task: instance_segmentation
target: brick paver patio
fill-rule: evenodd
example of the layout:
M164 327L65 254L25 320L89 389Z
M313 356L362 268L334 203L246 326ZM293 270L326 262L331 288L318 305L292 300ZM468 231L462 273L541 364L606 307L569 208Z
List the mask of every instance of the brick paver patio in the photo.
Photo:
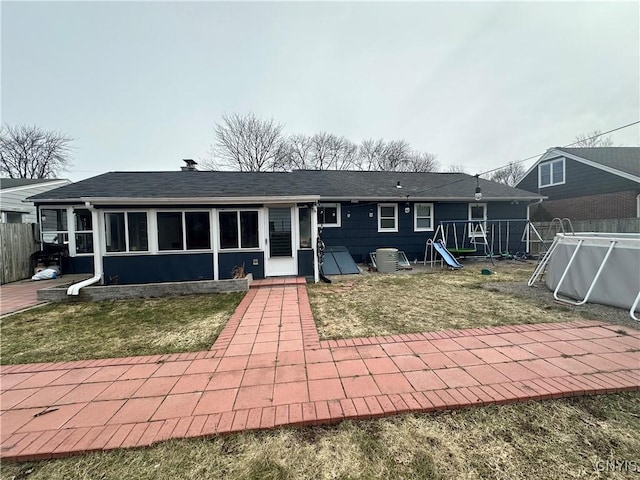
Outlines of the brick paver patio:
M51 458L86 452L148 445L171 438L198 437L254 429L337 422L343 419L365 419L406 412L416 412L640 389L640 331L604 324L592 321L469 329L342 340L320 341L315 328L303 279L256 281L210 350L204 352L41 364L1 366L0 420L1 458L15 460Z
M36 295L38 290L51 287L65 283L74 283L84 278L88 278L86 274L73 274L69 275L65 275L56 279L35 281L27 280L9 283L0 286L0 316L11 313L20 311L46 302L38 300Z

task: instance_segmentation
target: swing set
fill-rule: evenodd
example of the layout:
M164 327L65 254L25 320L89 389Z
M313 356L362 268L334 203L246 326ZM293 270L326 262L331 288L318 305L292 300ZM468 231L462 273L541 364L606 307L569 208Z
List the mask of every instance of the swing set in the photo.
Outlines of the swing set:
M529 249L529 242L532 236L542 240L539 234L531 222L525 219L502 219L498 220L464 220L442 221L438 225L431 242L442 240L447 250L456 257L479 256L488 258L494 266L494 258L505 259L523 259L528 257ZM426 265L427 258L431 258L432 264L435 258L435 253L431 244L427 240L423 264ZM512 250L517 244L517 250Z

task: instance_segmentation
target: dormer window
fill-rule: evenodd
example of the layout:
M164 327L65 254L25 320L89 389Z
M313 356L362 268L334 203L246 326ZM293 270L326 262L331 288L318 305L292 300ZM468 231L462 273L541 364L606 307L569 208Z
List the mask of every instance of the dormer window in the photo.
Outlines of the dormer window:
M565 158L560 158L548 162L540 163L538 167L538 176L539 182L538 184L540 188L563 184L565 183Z

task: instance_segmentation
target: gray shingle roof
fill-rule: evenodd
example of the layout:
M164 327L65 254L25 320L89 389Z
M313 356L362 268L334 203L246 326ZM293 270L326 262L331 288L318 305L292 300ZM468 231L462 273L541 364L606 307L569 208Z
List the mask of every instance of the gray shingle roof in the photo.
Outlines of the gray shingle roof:
M620 171L626 173L640 177L640 147L597 147L593 148L556 148L556 150L562 151Z
M473 198L476 184L475 177L459 173L411 173L344 171L306 171L285 172L221 172L199 171L145 172L110 172L34 196L32 200L67 200L83 198L147 198L152 199L230 197L289 196L318 195L323 199L360 199L391 198L403 199L407 197L436 199ZM539 195L480 178L480 184L484 198L527 199L539 199ZM396 188L398 180L403 188Z
M13 178L0 178L0 188L3 189L13 188L25 186L45 183L59 181L63 179L35 179Z

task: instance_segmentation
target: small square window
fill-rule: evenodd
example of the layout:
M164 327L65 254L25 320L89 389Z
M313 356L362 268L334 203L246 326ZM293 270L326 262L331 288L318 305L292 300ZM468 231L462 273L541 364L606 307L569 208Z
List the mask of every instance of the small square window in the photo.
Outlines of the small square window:
M416 203L414 206L414 231L433 231L433 203Z
M324 227L340 227L341 223L341 210L339 202L334 204L319 204L317 213L318 221L318 225Z
M398 227L397 204L378 204L378 232L398 232Z

